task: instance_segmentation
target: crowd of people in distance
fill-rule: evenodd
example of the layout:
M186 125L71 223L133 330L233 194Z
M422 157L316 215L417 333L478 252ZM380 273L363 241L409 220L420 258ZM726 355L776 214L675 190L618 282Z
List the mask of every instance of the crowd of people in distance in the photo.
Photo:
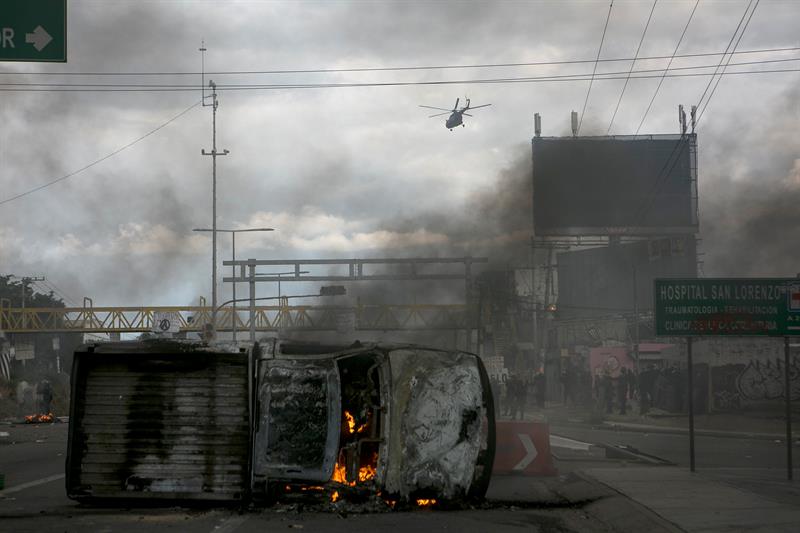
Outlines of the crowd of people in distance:
M639 414L645 414L655 408L668 412L682 412L686 406L685 390L686 372L673 365L660 367L650 363L637 375L635 369L622 365L606 365L595 368L591 374L587 366L582 367L570 361L564 364L559 378L561 386L563 405L578 406L600 413L625 415L631 412L633 403L638 407ZM521 420L525 418L526 407L545 408L547 382L545 372L539 371L531 375L516 373L490 377L496 416L513 420Z
M504 417L513 420L524 420L529 393L534 398L537 407L544 408L546 393L546 381L544 372L537 372L531 377L527 377L521 374L514 373L507 376L507 379L501 379L497 376L492 376L490 380L494 401L495 413L498 418Z

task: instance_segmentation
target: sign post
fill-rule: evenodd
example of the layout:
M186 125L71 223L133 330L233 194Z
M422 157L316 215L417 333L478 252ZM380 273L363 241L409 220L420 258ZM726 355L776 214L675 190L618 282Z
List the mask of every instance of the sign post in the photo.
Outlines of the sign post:
M789 336L800 336L800 280L791 278L752 278L746 279L712 278L692 279L655 279L654 314L656 336L687 337L689 405L690 461L691 472L695 472L693 397L693 376L692 341L694 337L711 336L755 336L784 337L785 348L784 369L785 378L784 389L786 417L787 475L789 480L793 480L792 463L791 399Z
M785 389L786 427L787 457L787 475L790 482L793 478L792 437L791 408L790 367L790 349L789 336L784 337L784 359Z
M4 0L0 5L0 61L47 62L67 62L66 36L67 32L66 0Z
M695 473L695 444L694 421L694 405L693 366L692 343L692 337L687 337L688 381L688 399L689 421L689 434L690 456L690 471Z

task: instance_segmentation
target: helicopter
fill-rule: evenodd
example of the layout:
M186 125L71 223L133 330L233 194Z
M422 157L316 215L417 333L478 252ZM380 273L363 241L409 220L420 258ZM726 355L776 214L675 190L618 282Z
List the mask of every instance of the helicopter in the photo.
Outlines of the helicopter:
M478 106L470 107L470 99L466 97L466 106L459 109L458 105L461 98L457 98L453 110L429 106L421 105L418 107L437 110L445 112L432 115L429 116L429 118L450 114L444 125L451 131L460 124L464 127L462 116L466 116L473 117L465 111L489 106L493 104L486 104Z

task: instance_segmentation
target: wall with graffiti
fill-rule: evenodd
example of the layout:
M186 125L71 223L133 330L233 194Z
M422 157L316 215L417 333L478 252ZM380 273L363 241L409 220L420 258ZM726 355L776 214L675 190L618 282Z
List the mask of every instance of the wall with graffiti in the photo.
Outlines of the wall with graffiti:
M696 363L709 364L709 393L710 409L717 411L736 410L750 407L755 408L784 402L787 392L793 401L800 400L800 354L795 348L790 354L789 369L785 366L783 339L752 340L748 339L714 339L695 342ZM785 381L787 370L789 374L790 383L789 390L786 390Z

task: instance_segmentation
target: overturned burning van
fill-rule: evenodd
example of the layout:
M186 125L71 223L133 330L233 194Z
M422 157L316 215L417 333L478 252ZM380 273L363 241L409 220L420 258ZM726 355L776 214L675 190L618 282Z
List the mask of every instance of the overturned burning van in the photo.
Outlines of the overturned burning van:
M338 347L275 341L255 358L256 394L255 437L253 451L253 489L270 494L311 487L326 488L334 499L355 489L376 490L387 501L422 499L452 500L483 497L489 481L494 457L494 413L487 374L479 358L472 354L407 345L369 344Z
M76 352L73 374L73 397L67 467L67 493L74 499L137 498L218 500L277 499L294 493L313 494L332 500L378 495L386 502L475 499L484 496L494 460L494 415L488 379L480 359L472 354L408 345L373 344L333 346L270 339L247 347L161 340L84 346Z

